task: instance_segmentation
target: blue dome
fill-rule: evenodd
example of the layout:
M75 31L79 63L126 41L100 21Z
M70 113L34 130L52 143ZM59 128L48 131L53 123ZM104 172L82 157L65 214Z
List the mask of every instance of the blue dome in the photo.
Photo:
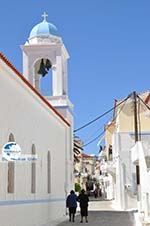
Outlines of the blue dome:
M47 36L45 37L52 35L59 35L57 34L57 30L56 26L50 23L45 20L42 21L42 22L34 26L30 33L29 38L29 39L34 37L41 36Z

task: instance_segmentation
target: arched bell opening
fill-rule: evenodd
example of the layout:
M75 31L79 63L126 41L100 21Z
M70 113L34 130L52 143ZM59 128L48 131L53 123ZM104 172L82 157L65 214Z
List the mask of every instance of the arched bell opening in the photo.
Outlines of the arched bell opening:
M45 96L51 96L52 94L52 64L50 60L45 58L43 58L38 60L37 60L34 66L35 74L35 88L40 91L41 94Z

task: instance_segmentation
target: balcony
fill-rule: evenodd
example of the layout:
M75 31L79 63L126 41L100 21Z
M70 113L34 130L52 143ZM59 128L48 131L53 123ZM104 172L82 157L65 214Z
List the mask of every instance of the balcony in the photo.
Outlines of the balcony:
M133 164L138 165L139 163L139 151L141 151L140 147L139 149L138 146L139 145L135 144L134 147L131 148L131 159ZM147 167L148 168L150 168L150 149L149 145L145 144L147 143L142 143L144 154Z

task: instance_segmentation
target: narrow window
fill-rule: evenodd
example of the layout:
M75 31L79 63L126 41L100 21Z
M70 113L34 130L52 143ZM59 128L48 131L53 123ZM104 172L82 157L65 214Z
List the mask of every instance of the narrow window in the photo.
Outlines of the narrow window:
M7 189L8 193L14 193L14 179L15 169L15 165L13 161L9 161L8 164L8 188Z
M32 162L31 165L31 193L35 193L36 191L36 162ZM32 146L32 150L31 151L32 155L35 155L36 153L36 149L34 143Z
M50 193L51 191L51 162L50 151L48 151L47 156L47 192Z
M7 182L8 182L7 186L8 184L7 188L7 192L10 193L14 193L14 185L15 171L15 163L13 161L9 161L8 163L8 167ZM9 136L8 142L13 142L15 141L14 136L11 132Z
M15 139L13 134L11 132L9 136L8 142L15 142Z

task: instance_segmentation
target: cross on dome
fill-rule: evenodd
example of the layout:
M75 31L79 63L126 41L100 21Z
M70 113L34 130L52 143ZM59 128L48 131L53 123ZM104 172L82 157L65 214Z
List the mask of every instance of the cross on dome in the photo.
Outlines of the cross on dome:
M45 11L42 15L42 16L44 19L42 20L46 21L46 19L48 16L48 15Z

